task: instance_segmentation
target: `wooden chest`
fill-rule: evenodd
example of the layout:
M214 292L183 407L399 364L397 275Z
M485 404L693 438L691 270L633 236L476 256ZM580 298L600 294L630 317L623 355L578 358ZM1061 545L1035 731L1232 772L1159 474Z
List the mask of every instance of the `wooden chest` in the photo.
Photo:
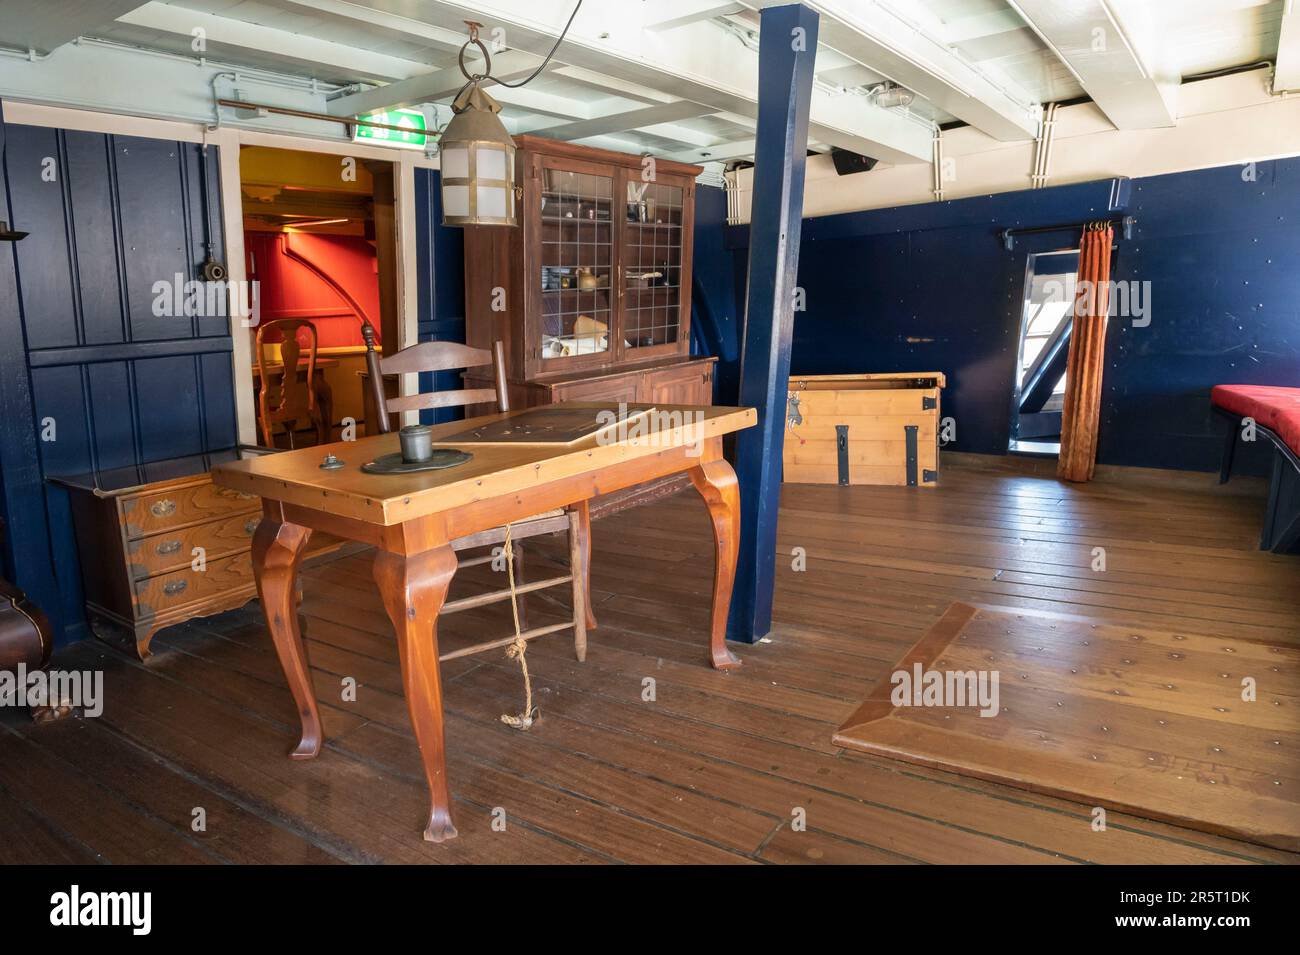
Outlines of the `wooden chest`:
M261 498L214 485L208 469L218 463L268 451L251 448L53 480L68 491L78 547L87 611L92 632L114 643L123 628L133 640L139 659L147 659L152 636L165 627L239 607L257 596L251 564L251 540L261 518ZM339 547L339 541L323 535L311 541L310 555Z
M927 487L937 485L940 392L946 382L942 372L850 375L792 376L789 381L783 459L784 481L795 483L866 484Z

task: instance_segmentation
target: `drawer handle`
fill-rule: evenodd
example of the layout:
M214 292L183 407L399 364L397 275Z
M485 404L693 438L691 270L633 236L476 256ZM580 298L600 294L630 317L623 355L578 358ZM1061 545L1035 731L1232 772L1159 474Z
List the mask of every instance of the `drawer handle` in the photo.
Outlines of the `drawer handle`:
M163 590L164 594L171 596L182 592L188 587L188 580L181 579L168 582L164 585Z
M156 553L161 556L173 554L177 552L181 549L182 543L180 540L173 540L158 544L156 548Z
M246 534L250 536L254 534L260 523L260 518L252 518L245 523L244 528Z
M176 503L168 498L154 502L151 506L150 511L156 517L163 517L172 515L176 510Z
M218 494L224 498L242 500L250 500L255 498L256 496L252 494L241 492L228 488L218 488Z

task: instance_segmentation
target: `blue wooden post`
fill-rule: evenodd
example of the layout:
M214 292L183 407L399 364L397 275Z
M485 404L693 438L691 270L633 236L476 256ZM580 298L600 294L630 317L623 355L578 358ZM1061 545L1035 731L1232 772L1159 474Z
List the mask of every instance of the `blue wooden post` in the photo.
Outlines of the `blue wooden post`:
M752 643L770 631L773 596L784 424L793 324L793 309L799 251L810 103L820 17L802 4L766 8L761 13L758 112L745 317L738 403L758 408L758 426L738 433L736 469L740 485L742 513L739 560L727 638Z

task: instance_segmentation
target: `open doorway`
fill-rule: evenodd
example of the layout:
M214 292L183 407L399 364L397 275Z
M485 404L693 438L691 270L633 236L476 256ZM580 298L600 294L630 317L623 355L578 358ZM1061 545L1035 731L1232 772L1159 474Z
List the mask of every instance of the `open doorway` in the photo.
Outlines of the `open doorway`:
M247 278L252 282L253 327L249 328L251 363L247 387L253 392L258 444L284 448L327 443L349 436L347 429L355 424L355 435L363 434L368 410L362 325L370 322L380 343L398 341L396 235L392 163L320 153L246 145L239 153Z
M1079 257L1078 249L1031 254L1027 258L1025 286L1011 415L1009 451L1022 454L1059 455L1062 413Z

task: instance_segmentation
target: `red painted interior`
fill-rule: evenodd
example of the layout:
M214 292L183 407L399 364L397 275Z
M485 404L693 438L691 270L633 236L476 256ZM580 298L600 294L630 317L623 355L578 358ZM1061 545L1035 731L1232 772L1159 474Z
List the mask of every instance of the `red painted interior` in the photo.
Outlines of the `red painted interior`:
M360 332L362 319L367 318L379 333L379 289L375 251L369 242L358 236L248 231L245 235L246 254L249 258L249 278L258 281L261 322L284 318L308 319L316 326L320 348L364 345ZM273 332L266 340L275 340Z

